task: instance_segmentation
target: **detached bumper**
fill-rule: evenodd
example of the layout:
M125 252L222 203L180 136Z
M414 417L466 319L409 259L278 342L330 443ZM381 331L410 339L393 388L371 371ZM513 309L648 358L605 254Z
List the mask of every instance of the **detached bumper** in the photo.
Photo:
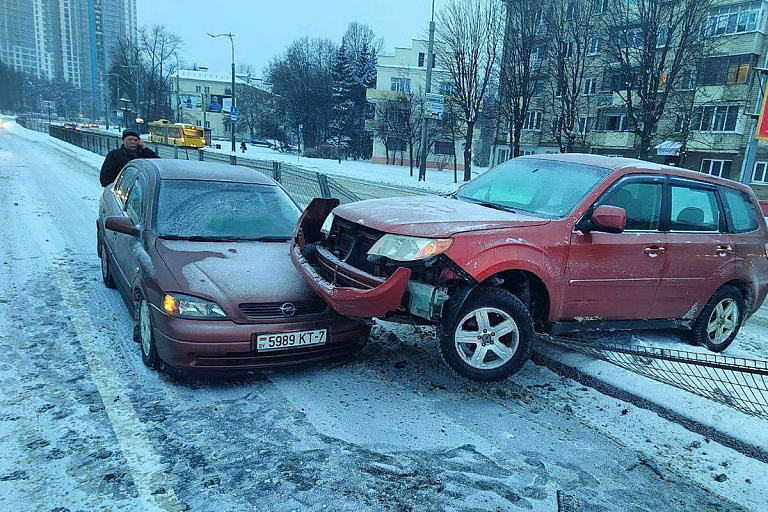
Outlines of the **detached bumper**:
M318 264L329 274L333 276L333 281L326 280L306 259L295 242L291 247L291 258L304 279L318 295L339 313L350 317L370 318L374 317L383 318L389 313L399 310L411 275L410 269L400 267L386 280L361 271L344 263L322 247L317 247ZM353 286L340 286L341 283Z

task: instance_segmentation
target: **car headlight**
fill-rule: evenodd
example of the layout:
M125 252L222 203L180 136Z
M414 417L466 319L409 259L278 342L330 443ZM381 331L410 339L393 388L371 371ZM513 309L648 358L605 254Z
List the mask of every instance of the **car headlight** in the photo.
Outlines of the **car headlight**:
M226 315L220 306L214 302L191 296L180 294L165 294L163 298L162 309L165 313L171 316L186 319L227 319Z
M330 233L335 216L332 212L326 218L324 222L321 227L320 231L327 237L328 237L329 233Z
M422 260L443 253L449 249L453 241L452 239L432 239L398 235L390 234L385 234L370 249L367 254L370 255L381 256L398 261L411 261Z

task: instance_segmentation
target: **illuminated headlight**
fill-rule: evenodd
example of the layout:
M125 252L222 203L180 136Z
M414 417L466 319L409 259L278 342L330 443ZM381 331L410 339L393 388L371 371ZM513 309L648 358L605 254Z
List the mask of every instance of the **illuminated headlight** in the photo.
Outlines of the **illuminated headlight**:
M368 252L368 255L382 256L397 261L413 261L426 259L433 256L441 254L449 249L453 241L452 239L432 239L406 236L390 234L386 234L375 243Z
M326 237L328 236L331 230L333 222L335 215L331 212L326 218L320 230Z
M227 317L221 307L216 303L199 298L181 294L165 294L163 298L162 309L166 314L175 317L187 319L226 319Z

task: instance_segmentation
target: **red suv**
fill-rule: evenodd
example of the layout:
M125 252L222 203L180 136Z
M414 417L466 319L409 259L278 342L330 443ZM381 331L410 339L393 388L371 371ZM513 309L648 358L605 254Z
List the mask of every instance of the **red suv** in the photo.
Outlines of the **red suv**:
M334 200L316 200L308 206L298 224L290 253L295 265L314 290L340 313L350 316L437 324L440 349L445 361L460 374L474 380L500 380L519 370L527 358L535 331L558 333L581 330L670 328L690 329L694 341L721 352L733 341L745 319L760 307L768 292L768 232L755 195L748 187L732 181L637 160L572 154L530 156L513 159L466 184L450 197L417 197L368 200L341 206Z

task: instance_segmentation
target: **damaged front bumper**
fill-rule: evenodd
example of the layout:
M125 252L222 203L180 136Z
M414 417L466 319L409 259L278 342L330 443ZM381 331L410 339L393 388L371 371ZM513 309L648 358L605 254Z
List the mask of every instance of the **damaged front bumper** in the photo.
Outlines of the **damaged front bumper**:
M383 318L396 314L409 314L431 321L438 319L448 296L447 289L411 280L411 269L404 266L398 268L387 278L378 277L354 267L341 260L323 246L324 235L320 231L323 222L331 211L339 204L337 199L314 199L301 216L291 245L290 254L294 264L304 279L320 297L338 312L346 316L362 318Z

